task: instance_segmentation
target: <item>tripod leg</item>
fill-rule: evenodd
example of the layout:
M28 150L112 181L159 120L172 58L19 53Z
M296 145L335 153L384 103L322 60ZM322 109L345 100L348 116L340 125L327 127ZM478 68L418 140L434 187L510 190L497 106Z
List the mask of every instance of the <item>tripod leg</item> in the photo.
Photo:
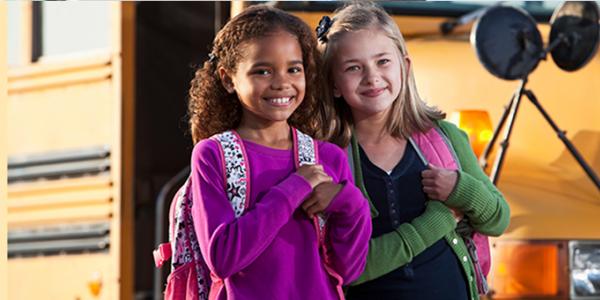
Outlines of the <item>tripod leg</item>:
M508 118L508 125L504 132L503 140L500 144L500 149L496 157L490 176L491 181L496 185L499 178L499 176L503 163L507 148L508 150L510 136L512 132L513 127L521 100L525 86L527 82L527 78L522 79L519 87L513 98L507 118Z
M486 146L483 152L479 157L479 161L481 168L485 170L488 165L488 159L492 149L499 135L500 131L503 127L508 115L511 106L514 100L515 95L513 95L509 103L504 109L503 113L498 123L495 128L491 139Z
M575 147L567 138L565 134L566 132L561 130L553 121L551 118L543 108L532 91L526 90L524 93L528 98L536 107L541 113L546 120L557 134L559 138L565 145L569 151L577 161L584 170L588 176L594 183L600 191L600 180L595 173L583 158Z

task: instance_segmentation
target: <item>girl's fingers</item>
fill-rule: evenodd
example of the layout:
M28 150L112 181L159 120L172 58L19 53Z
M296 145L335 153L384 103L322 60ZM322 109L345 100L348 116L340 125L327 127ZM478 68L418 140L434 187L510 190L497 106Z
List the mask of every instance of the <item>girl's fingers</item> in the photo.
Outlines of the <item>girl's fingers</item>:
M311 197L311 198L304 202L301 206L303 210L310 218L314 217L314 215L324 210L321 203L318 199L317 197Z
M301 206L304 211L307 211L308 208L318 202L318 198L311 196L311 197L304 201Z
M319 201L313 205L309 207L305 210L307 214L310 218L312 218L318 213L322 212L324 209Z
M324 172L320 172L322 173L317 174L317 176L319 183L329 182L333 182L332 177L331 177Z
M435 180L431 179L423 179L422 182L423 186L426 186L431 187L435 186Z
M429 170L425 170L421 172L422 178L434 178L436 177L438 172L437 171Z
M432 194L438 194L436 193L435 193L435 189L431 187L423 187L423 191L427 194L429 195Z

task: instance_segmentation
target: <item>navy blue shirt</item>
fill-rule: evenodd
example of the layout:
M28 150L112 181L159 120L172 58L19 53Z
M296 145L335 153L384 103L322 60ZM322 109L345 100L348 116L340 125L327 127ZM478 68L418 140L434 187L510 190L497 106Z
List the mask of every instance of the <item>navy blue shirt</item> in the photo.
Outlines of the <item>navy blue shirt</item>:
M347 296L348 300L365 299L417 299L421 300L458 299L468 299L468 287L458 260L444 239L441 239L417 256L409 263L383 276L348 289ZM424 212L427 198L422 189L421 173L426 167L411 144L407 143L405 153L399 162L389 174L378 167L369 160L363 149L359 146L361 165L365 187L379 214L373 221L372 239L394 230L402 223L409 222Z

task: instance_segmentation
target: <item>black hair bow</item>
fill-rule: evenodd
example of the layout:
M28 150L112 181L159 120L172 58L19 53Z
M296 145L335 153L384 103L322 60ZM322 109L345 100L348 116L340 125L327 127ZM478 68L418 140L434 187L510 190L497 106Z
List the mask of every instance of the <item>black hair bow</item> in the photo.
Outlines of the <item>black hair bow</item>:
M322 42L327 42L327 33L332 25L333 24L333 20L327 16L323 16L319 22L319 23L316 29L316 32L318 40Z

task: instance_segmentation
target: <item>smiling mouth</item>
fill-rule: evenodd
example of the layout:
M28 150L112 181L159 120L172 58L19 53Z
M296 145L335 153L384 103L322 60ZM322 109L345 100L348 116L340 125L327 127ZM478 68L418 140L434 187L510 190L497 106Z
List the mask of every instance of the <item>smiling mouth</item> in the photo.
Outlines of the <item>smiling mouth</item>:
M286 106L290 104L294 98L293 96L289 97L285 97L271 98L266 98L267 101L271 104L277 106Z
M385 90L385 88L378 88L374 89L370 89L361 93L363 95L369 97L374 97L378 96L384 92Z

